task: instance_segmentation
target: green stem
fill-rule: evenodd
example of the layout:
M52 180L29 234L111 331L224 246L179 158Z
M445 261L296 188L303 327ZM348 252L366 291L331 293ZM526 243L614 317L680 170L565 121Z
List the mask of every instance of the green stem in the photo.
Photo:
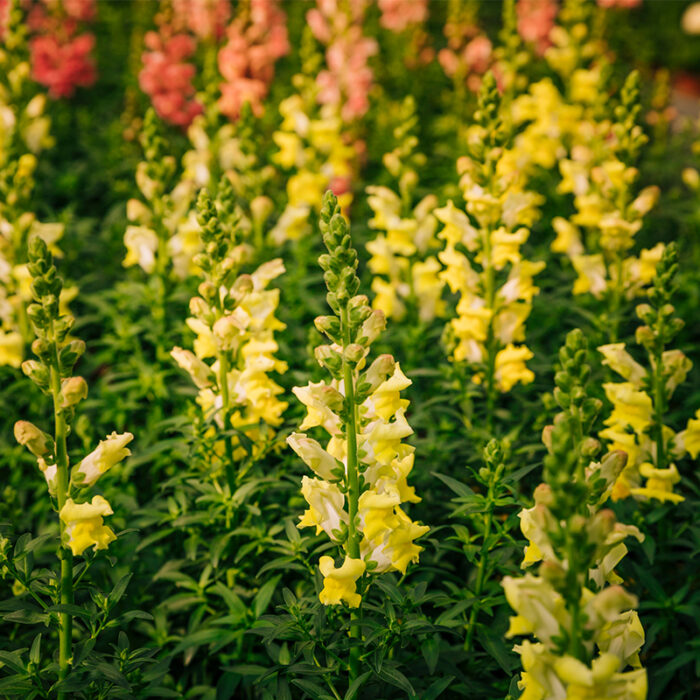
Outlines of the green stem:
M471 608L464 647L465 653L471 649L477 616L480 606L480 598L486 578L487 566L489 556L489 542L493 520L494 503L494 484L499 480L502 468L500 464L490 481L487 493L487 511L484 518L484 522L483 537L474 591L474 603Z
M162 198L157 198L153 205L156 232L158 237L158 245L156 255L155 275L156 295L155 303L152 309L152 315L157 325L156 350L156 356L161 361L169 361L169 348L167 338L167 302L169 294L169 264L170 258L168 247L169 233L164 223L164 206Z
M254 244L258 258L262 257L265 245L264 236L264 227L263 222L255 221L254 224Z
M348 412L348 421L346 427L347 453L347 490L349 522L348 527L348 537L346 545L347 554L354 559L360 559L360 539L356 523L359 499L359 481L357 455L357 409L355 401L354 382L352 369L343 352L343 371L345 394ZM350 651L349 668L350 682L352 683L359 673L360 649L359 644L355 644ZM351 617L350 638L359 641L361 637L360 617L358 611L352 610ZM341 312L341 319L345 349L350 343L350 330L347 307Z
M224 429L228 434L231 430L230 419L230 401L228 383L229 362L226 350L222 350L219 354L219 386L222 398L222 417ZM233 435L227 434L225 439L226 449L226 456L225 471L228 484L232 495L235 489L236 477L234 468L233 443Z
M576 554L576 544L567 529L566 535L568 567L567 576L567 590L569 594L569 607L571 614L571 628L568 643L568 654L587 664L587 659L581 637L582 627L581 595Z
M58 352L54 338L54 355L50 372L50 381L54 407L57 478L56 483L57 502L59 514L65 504L69 494L69 482L67 448L67 427L64 412L61 406L61 385ZM60 573L60 604L65 605L73 604L73 580L72 571L73 567L72 552L63 545L65 525L59 517L60 534L61 540L59 547ZM67 677L72 659L72 615L65 611L59 613L60 628L59 633L59 682ZM60 691L57 700L65 700L67 693Z

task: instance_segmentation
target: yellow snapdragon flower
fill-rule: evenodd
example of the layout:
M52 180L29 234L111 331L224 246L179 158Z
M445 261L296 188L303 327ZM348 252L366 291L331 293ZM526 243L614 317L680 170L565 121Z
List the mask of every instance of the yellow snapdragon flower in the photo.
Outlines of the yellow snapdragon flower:
M495 361L495 376L498 387L500 391L507 392L517 383L527 384L534 381L534 373L526 366L525 362L533 357L533 353L525 346L514 346L511 342L508 345L497 353Z
M353 559L346 556L341 567L336 568L333 559L328 556L322 556L319 561L319 568L324 578L323 583L323 588L320 594L320 600L325 605L337 605L344 601L352 608L357 608L361 601L361 597L356 591L356 581L364 572L366 568L365 562L360 559Z
M329 106L319 111L315 101L318 88L313 77L298 73L293 80L300 93L285 98L280 104L279 111L283 118L279 130L273 134L273 140L278 149L272 156L272 161L286 171L295 171L287 177L286 193L287 201L285 208L270 232L270 238L278 246L289 240L297 240L310 231L309 218L311 211L320 209L324 192L330 187L343 192L338 195L342 207L347 208L353 200L349 184L357 168L357 153L339 116Z
M21 334L15 331L7 331L0 329L0 365L8 365L18 369L21 365L24 357L24 340Z
M101 496L94 496L91 502L75 503L72 498L67 499L59 514L60 518L64 523L66 535L68 539L67 544L75 556L82 554L88 547L93 546L95 550L106 549L110 543L116 539L114 532L108 527L104 525L104 517L113 513L110 504Z

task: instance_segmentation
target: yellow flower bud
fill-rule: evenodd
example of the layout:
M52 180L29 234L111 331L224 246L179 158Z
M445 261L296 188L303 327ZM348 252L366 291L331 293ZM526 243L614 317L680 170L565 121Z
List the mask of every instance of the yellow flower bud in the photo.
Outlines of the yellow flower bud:
M88 391L88 385L82 377L72 377L67 379L62 380L61 386L62 408L67 408L73 406L87 397Z
M55 448L53 438L39 429L30 422L26 421L16 421L14 428L14 435L18 443L26 447L31 453L37 457L43 457L48 454L52 454Z

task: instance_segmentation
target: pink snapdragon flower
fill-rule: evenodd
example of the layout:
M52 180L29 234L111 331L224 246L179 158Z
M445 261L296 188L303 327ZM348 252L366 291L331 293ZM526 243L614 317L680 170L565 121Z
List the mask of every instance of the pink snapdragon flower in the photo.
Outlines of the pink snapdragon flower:
M190 31L201 40L213 40L218 42L224 35L231 13L231 7L230 0L172 0L173 17L172 22L175 31Z
M369 58L377 52L378 46L374 39L364 36L362 29L362 22L366 5L364 0L351 0L348 6L349 12L339 5L338 0L317 0L317 7L307 12L307 21L315 37L322 43L326 44L326 69L320 71L316 81L319 87L318 101L322 104L334 105L339 109L342 119L348 123L363 116L369 109L368 95L373 82L373 72L368 63Z
M238 119L243 104L248 102L256 115L261 115L263 111L263 103L274 75L276 61L290 51L286 23L286 14L280 9L277 0L251 0L249 17L238 17L229 26L226 32L227 42L219 51L218 62L219 70L225 82L220 84L221 96L219 103L219 110L233 120Z
M460 48L443 48L438 53L438 60L448 77L463 76L469 89L476 92L481 84L481 77L492 67L493 47L490 40L484 35L477 35Z
M517 29L519 34L524 41L534 44L536 50L539 55L543 55L546 50L551 44L549 36L554 24L558 9L557 0L518 0L516 7L517 19Z
M73 96L76 87L86 87L92 85L96 78L96 71L91 55L95 42L94 34L84 33L65 43L61 43L55 36L39 36L30 40L30 48L33 80L48 88L49 96L55 99Z
M402 32L411 26L420 24L426 21L428 14L428 0L378 0L378 6L381 12L380 25L384 28L396 33Z
M635 8L641 5L642 0L597 0L597 4L601 7L606 8L626 8L628 9Z
M27 22L31 37L29 43L32 78L48 88L49 94L54 99L72 96L77 87L86 87L92 85L96 78L96 69L92 55L95 43L94 34L87 32L79 33L82 23L93 21L96 15L96 0L43 0L32 4L28 11Z
M194 65L185 61L194 53L196 46L195 41L187 34L175 34L168 37L169 27L161 26L161 33L150 31L145 35L146 52L142 55L143 67L139 74L139 84L142 90L150 96L154 108L161 119L177 126L187 127L195 117L203 111L203 107L194 97L195 91L192 81L196 70Z
M4 35L7 30L7 26L9 21L9 11L10 9L9 0L0 0L0 41L4 40Z
M95 0L63 0L59 4L58 0L44 0L45 4L54 6L59 5L68 16L80 22L91 22L95 20L96 16L96 9Z

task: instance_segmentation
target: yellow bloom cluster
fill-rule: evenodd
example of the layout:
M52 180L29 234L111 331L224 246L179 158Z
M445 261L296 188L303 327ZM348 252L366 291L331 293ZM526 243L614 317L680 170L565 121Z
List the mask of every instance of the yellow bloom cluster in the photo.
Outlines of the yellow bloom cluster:
M700 452L700 412L688 422L686 429L677 433L665 424L667 412L675 389L684 382L693 364L681 350L666 348L683 326L683 320L674 316L675 310L671 303L678 265L676 246L672 243L665 249L648 294L648 303L638 305L636 311L643 324L636 329L636 343L643 348L647 357L646 367L636 361L628 351L624 343L611 343L598 348L606 365L623 380L604 384L605 393L613 408L605 421L606 427L599 435L615 449L624 450L628 456L627 467L617 480L612 495L615 500L630 496L677 503L685 499L672 488L681 480L675 461L689 453L694 460Z
M425 323L445 314L445 304L441 297L445 282L438 276L441 266L436 256L428 253L439 246L435 234L438 222L433 213L437 205L437 198L433 194L423 197L415 206L413 195L418 183L418 170L426 158L415 150L419 141L412 131L416 123L415 104L412 98L407 98L402 107L401 122L393 131L399 145L383 157L385 167L398 181L398 192L383 186L367 186L368 202L375 215L368 224L381 233L365 246L371 255L368 265L373 275L372 290L375 294L372 307L383 311L387 318L393 317L399 320L405 316L408 307L417 309L418 318Z
M53 144L49 131L51 119L45 114L46 98L44 94L33 94L29 62L16 60L15 52L0 50L0 364L20 368L31 332L25 309L32 297L30 289L31 277L27 268L26 248L31 234L41 235L56 256L60 254L56 244L63 235L63 223L39 223L30 209L38 153ZM65 289L61 300L66 304L75 294L76 290Z
M584 436L597 415L600 402L588 396L585 383L591 369L584 364L588 345L581 331L573 331L560 354L561 366L556 376L558 401L563 410L542 435L548 451L544 465L545 481L535 489L533 507L520 512L521 529L528 541L522 566L526 568L537 566L537 572L518 577L505 576L503 583L506 598L516 614L511 617L507 636L532 635L536 641L525 640L516 645L523 667L519 686L528 700L615 698L619 700L645 700L647 687L646 673L638 659L645 637L636 609L637 599L626 591L614 570L628 552L624 542L630 535L641 541L644 537L636 527L619 523L611 510L603 509L627 460L624 451L611 451L599 461L594 460L601 444Z
M414 448L401 442L413 432L404 416L410 402L400 398L400 392L412 384L391 356L382 354L367 367L365 359L360 360L354 372L355 386L367 386L368 397L358 406L357 440L359 464L366 483L365 489L360 496L358 514L362 536L360 547L362 558L369 570L377 573L398 570L404 574L409 563L417 561L421 548L412 541L429 530L410 520L400 506L405 502L420 502L414 491L406 482L414 464ZM302 492L309 507L300 520L299 527L315 527L317 533L324 531L332 541L339 542L348 522L345 497L341 489L348 449L339 413L345 399L342 382L332 380L293 388L295 395L307 408L307 415L300 427L301 432L320 426L331 436L325 448L304 433L294 433L287 438L287 442L314 473L314 478L302 477ZM382 312L373 311L366 323L379 329L384 325ZM340 352L339 346L319 346L317 356L327 352ZM358 297L355 304L367 304L366 297Z
M330 187L337 193L342 206L347 208L352 200L350 181L355 170L356 153L339 114L330 104L319 109L316 104L317 87L313 78L304 74L297 74L292 80L298 92L281 101L279 108L282 120L279 130L273 134L273 139L279 150L271 157L274 163L291 174L287 177L286 193L287 199L286 206L270 233L272 241L278 245L287 240L297 240L310 232L309 216L312 211L320 211L324 192Z
M95 550L104 549L117 538L113 531L104 524L103 517L114 513L105 497L95 495L90 502L77 502L68 496L58 515L65 526L66 544L76 556L92 545ZM113 433L99 443L98 447L72 468L69 489L80 489L94 485L101 475L120 463L131 454L127 446L133 439L133 435L129 432L121 434ZM58 487L58 465L54 440L28 421L18 421L15 425L15 439L28 448L37 459L38 466L47 483L49 493L56 498ZM63 381L62 393L65 403L72 401L69 408L87 395L87 388L83 379L76 377ZM70 392L78 382L82 387L77 394Z
M589 293L599 299L607 295L634 297L649 284L663 252L662 243L637 255L629 255L644 217L655 206L660 190L652 185L634 195L638 171L628 163L645 138L635 119L638 112L636 74L631 75L621 92L622 104L617 108L615 120L608 118L602 98L605 93L604 78L606 74L601 64L584 67L584 61L594 55L595 42L586 39L587 29L585 23L578 23L568 32L561 26L551 32L555 44L545 54L550 63L562 76L569 91L564 96L549 77L531 85L527 93L513 100L513 122L525 126L515 139L513 157L519 167L530 176L538 168L550 170L558 166L562 177L556 190L561 194L572 194L575 214L568 218L557 216L552 222L556 237L551 246L552 250L568 256L577 274L573 294Z
M402 508L402 503L420 501L407 479L414 465L414 447L401 442L413 432L405 417L409 402L400 395L411 383L392 356L381 355L368 365L370 347L385 327L385 317L381 311L371 309L366 296L353 294L360 285L352 266L340 277L328 277L335 257L357 263L356 252L350 247L347 224L339 213L336 198L327 196L322 213L324 239L331 255L322 258L329 286L329 300L339 316L317 317L316 326L333 342L316 347L316 358L334 378L292 389L308 412L298 432L288 436L287 443L314 473L313 477L303 476L302 493L308 505L297 527L312 527L346 550L344 562L338 569L330 557L322 557L319 568L325 579L320 599L325 605L344 603L357 608L361 598L356 589L356 582L365 572L378 573L397 570L405 573L409 563L417 561L422 548L413 542L429 529L411 520ZM314 428L322 428L330 437L325 447L304 432Z
M559 161L569 159L599 162L610 148L611 121L605 117L606 87L603 82L606 76L603 63L597 61L602 54L601 42L591 35L589 14L592 8L575 0L564 5L558 15L558 24L550 30L549 39L552 43L544 53L546 62L560 80L547 77L530 84L526 92L513 100L510 116L519 128L512 150L520 168L530 177L538 167L548 171L555 170Z
M680 502L684 498L672 490L681 479L675 463L660 464L659 445L653 429L656 420L655 404L660 399L649 395L645 388L654 384L656 369L653 365L648 370L634 360L627 351L624 343L602 345L598 350L603 355L605 364L622 377L623 381L604 383L605 392L614 409L605 421L606 428L600 432L600 437L607 441L612 449L624 450L628 455L628 465L616 482L612 495L614 500L632 496L663 501ZM700 410L694 419L690 419L685 430L676 433L666 425L661 425L662 455L678 460L688 453L694 460L700 452ZM693 363L678 349L663 351L659 376L663 384L664 402L670 399L676 387L684 381Z
M521 656L523 671L519 685L524 692L522 697L543 700L551 698L612 698L643 700L646 696L646 672L640 666L638 653L646 638L636 610L636 598L624 590L614 568L628 553L623 541L629 536L643 539L637 527L617 523L611 510L599 510L600 503L589 507L590 515L578 523L588 546L594 547L595 567L588 571L589 582L582 587L578 604L587 634L580 643L592 661L589 665L570 653L561 653L557 640L564 634L580 634L582 630L572 630L572 612L553 582L569 567L567 560L558 558L553 541L560 527L550 509L552 493L545 483L535 490L535 506L520 513L522 533L528 538L523 568L541 561L539 575L527 574L521 578L505 577L503 583L507 601L517 613L511 619L507 636L532 635L539 641L535 643L525 640L514 648ZM600 463L592 463L586 471L588 481L604 480L605 486L601 502L607 499L613 487L614 479L624 464L624 453L609 453Z
M438 275L459 298L456 309L458 316L449 323L455 340L452 360L484 365L473 377L476 382L486 381L505 393L519 382L528 384L535 376L525 363L533 355L523 342L525 338L525 322L530 313L533 296L539 291L532 280L544 267L544 263L524 260L520 249L529 237L529 229L539 216L538 207L543 201L541 196L526 189L526 183L509 150L490 140L501 128L493 77L487 75L480 97L480 107L482 114L491 108L494 114L469 128L469 140L473 154L459 159L460 184L466 204L466 213L450 202L433 212L444 227L437 236L446 242L438 256L445 268Z
M639 256L626 255L634 245L634 236L641 228L644 216L650 211L658 199L659 191L655 186L646 187L631 201L631 192L639 171L614 157L589 169L585 164L579 172L575 172L578 165L574 161L562 160L559 165L564 175L559 187L560 192L573 193L577 212L568 220L558 216L552 221L557 236L551 247L554 251L568 254L578 275L573 290L574 294L590 293L599 299L612 290L618 290L629 298L636 296L652 281L655 268L663 253L664 246L660 243L650 249L642 250ZM582 241L581 227L589 232L585 247Z
M231 278L231 272L239 269L247 258L249 250L245 243L226 247L222 259L207 262L206 254L201 254L197 264L204 269L204 280L199 287L200 295L190 301L191 316L186 323L195 334L194 352L177 347L171 353L177 364L188 372L199 390L197 401L204 413L223 429L237 428L250 438L259 454L274 433L270 427L280 425L287 404L277 397L284 391L268 374L272 372L284 373L288 366L274 356L279 351L274 332L286 327L275 316L280 296L279 289L268 289L269 283L285 272L281 258L261 264L252 274L240 274ZM247 453L238 439L233 439L234 451L230 458L239 459ZM211 222L218 215L205 211ZM200 218L200 225L208 220ZM212 365L204 361L214 359ZM212 208L211 200L205 200Z

